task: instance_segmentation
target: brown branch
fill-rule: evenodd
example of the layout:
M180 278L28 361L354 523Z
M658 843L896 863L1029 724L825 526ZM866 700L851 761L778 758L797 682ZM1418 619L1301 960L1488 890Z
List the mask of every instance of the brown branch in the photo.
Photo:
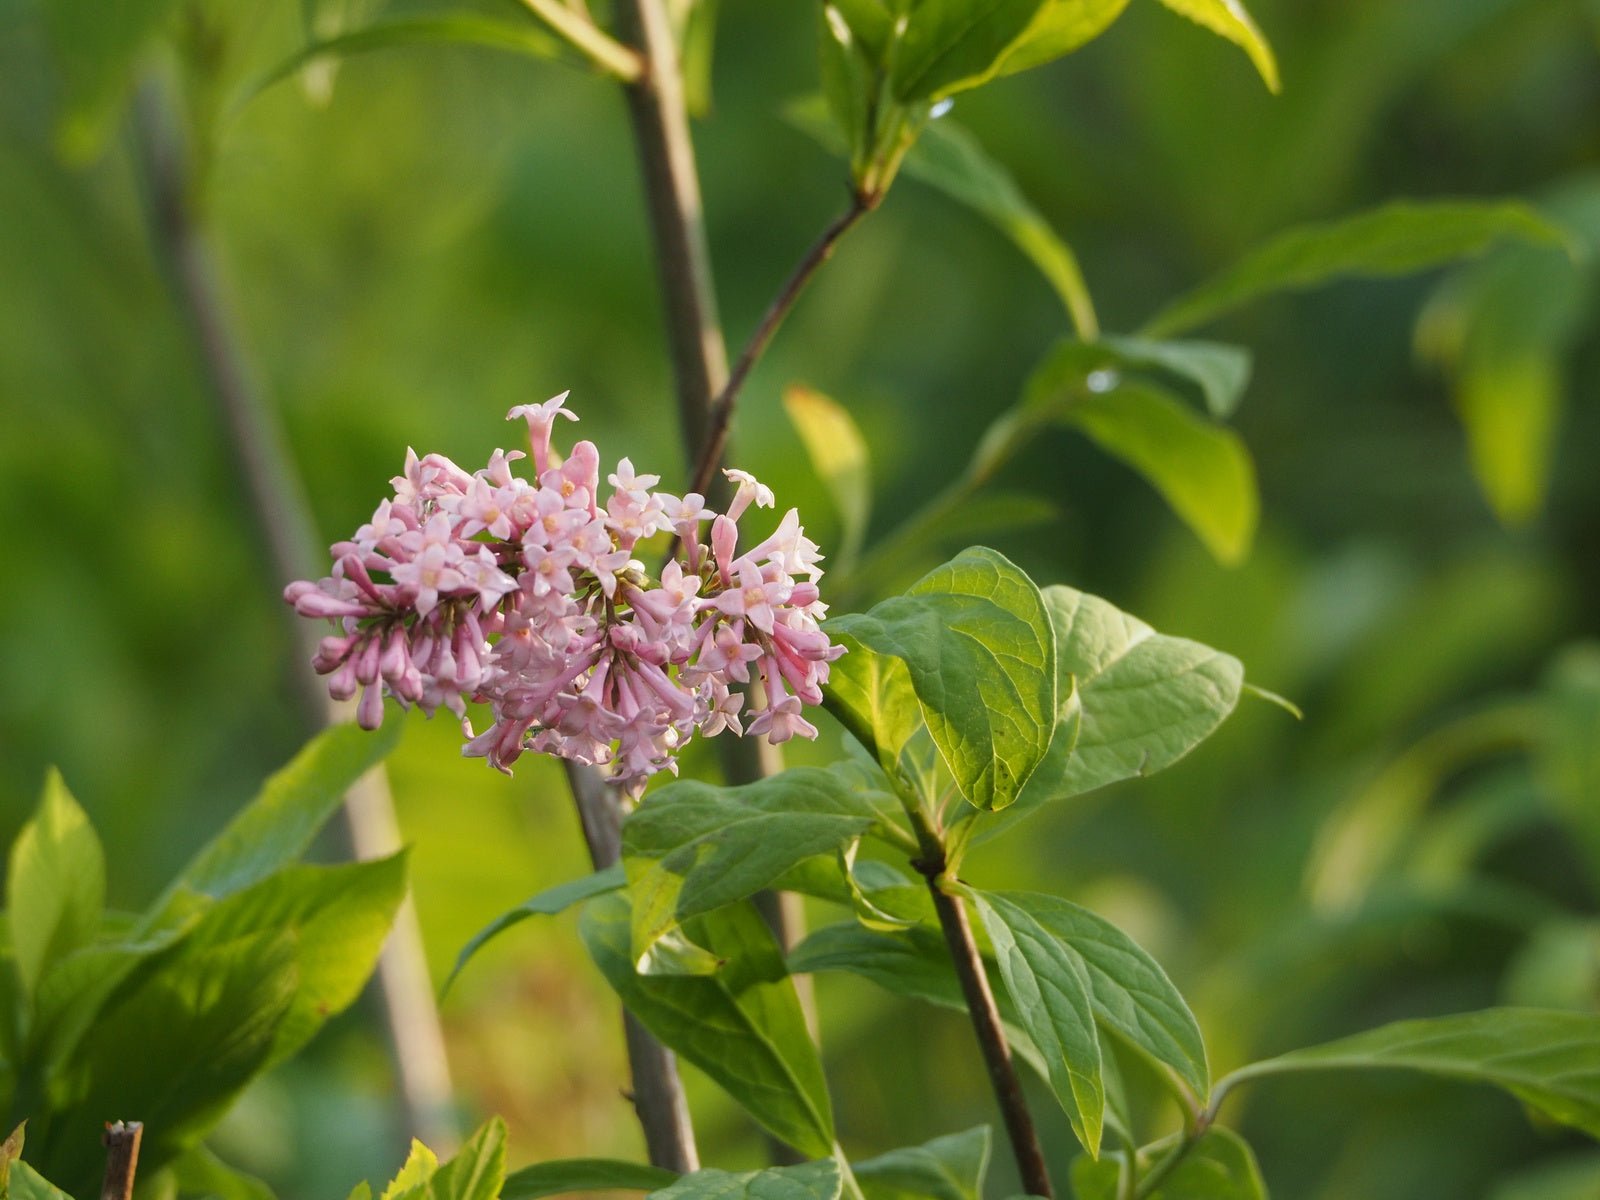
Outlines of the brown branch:
M133 1192L143 1126L141 1122L116 1122L106 1124L102 1142L106 1149L106 1167L100 1200L131 1200Z
M138 93L133 140L149 197L153 246L182 320L188 327L204 381L221 416L240 467L248 504L280 585L316 574L317 543L310 505L261 385L249 368L242 337L230 310L204 222L193 206L194 179L175 122L161 94L152 83ZM377 981L409 1130L442 1153L452 1153L458 1141L447 1057L415 911L408 893L380 958ZM386 775L380 766L367 774L346 795L343 811L347 838L356 859L392 854L401 844ZM345 708L333 703L308 669L293 672L299 706L310 729L349 718ZM308 665L318 642L312 625L281 605L298 661Z

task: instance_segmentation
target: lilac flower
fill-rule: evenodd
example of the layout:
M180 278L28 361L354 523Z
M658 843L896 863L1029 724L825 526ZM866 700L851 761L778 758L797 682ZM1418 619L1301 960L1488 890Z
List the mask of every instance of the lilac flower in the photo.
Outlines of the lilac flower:
M578 419L563 407L566 393L542 404L517 406L507 416L528 422L531 455L496 450L484 469L470 475L444 456L408 454L393 491L349 540L335 543L330 576L289 585L284 598L302 615L336 622L312 661L336 699L358 698L358 722L373 729L382 721L384 695L430 714L443 707L461 719L465 753L505 771L529 749L603 767L635 795L656 771L676 771L676 754L694 734L764 735L774 742L817 735L802 706L819 703L831 662L844 652L821 629L820 553L790 509L771 535L740 553L738 520L752 507L773 507L773 493L746 472L729 470L736 492L725 513L712 512L698 493L679 497L655 490L659 476L639 473L626 457L606 477L610 494L600 495L600 457L593 443L580 440L563 460L550 445L556 419ZM639 556L641 544L665 532L677 537L679 553L652 579ZM477 734L466 720L468 702L488 705L491 723ZM535 483L514 474L513 463L530 456ZM755 709L737 688L759 679Z

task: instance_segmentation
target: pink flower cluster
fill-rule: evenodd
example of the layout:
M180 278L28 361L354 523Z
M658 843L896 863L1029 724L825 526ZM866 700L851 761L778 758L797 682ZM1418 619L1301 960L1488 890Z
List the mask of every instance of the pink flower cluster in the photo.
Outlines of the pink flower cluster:
M566 393L543 404L518 406L507 417L527 420L537 484L511 472L522 451L495 451L486 468L470 475L441 455L407 453L404 474L393 479L394 493L350 539L334 544L331 576L290 584L284 597L302 616L335 619L341 631L323 639L313 664L337 700L359 695L358 721L369 730L381 724L384 694L431 714L442 706L460 717L468 741L462 751L505 771L527 748L609 768L612 777L636 793L656 770L676 770L675 754L694 732L765 735L772 743L816 735L801 706L819 703L831 662L844 652L818 627L827 607L819 600L820 555L791 508L770 536L740 553L738 520L753 505L772 507L772 492L743 471L724 472L737 486L726 513L713 513L699 494L677 496L654 490L658 476L637 474L626 457L607 478L611 491L602 499L597 448L581 440L563 462L551 452L551 434L556 418L577 419L563 407ZM674 533L680 549L655 580L635 555L644 540L661 533ZM468 701L489 704L493 723L475 737L466 716ZM753 712L742 709L752 670L762 686Z

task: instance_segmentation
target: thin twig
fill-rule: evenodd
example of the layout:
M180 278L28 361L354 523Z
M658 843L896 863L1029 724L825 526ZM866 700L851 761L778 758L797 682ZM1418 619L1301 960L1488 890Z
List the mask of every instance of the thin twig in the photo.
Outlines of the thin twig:
M151 204L153 243L182 317L189 328L205 380L221 414L243 474L246 495L280 585L315 574L316 534L303 488L260 385L248 368L242 337L232 318L206 231L192 204L193 179L171 113L155 84L147 84L138 95L133 133ZM408 894L378 962L378 984L409 1130L441 1153L452 1153L458 1141L445 1046L414 908ZM401 847L385 772L375 767L346 795L343 812L348 840L357 859L387 856ZM310 728L349 718L320 688L308 670L293 672L299 705ZM298 661L308 664L317 647L313 628L283 608Z
M106 1125L101 1139L106 1149L106 1167L100 1200L132 1200L143 1126L140 1122L117 1121Z
M779 327L815 273L831 256L840 239L876 205L876 199L854 192L849 208L831 222L802 257L774 298L742 351L729 376L709 410L704 437L689 490L703 495L710 485L726 447L734 408L745 381Z
M1045 1163L1043 1153L988 978L962 900L944 890L940 883L947 866L943 844L924 820L918 819L916 823L923 854L912 864L925 878L961 985L967 1008L1008 1134L1025 1193L1051 1200L1055 1194Z

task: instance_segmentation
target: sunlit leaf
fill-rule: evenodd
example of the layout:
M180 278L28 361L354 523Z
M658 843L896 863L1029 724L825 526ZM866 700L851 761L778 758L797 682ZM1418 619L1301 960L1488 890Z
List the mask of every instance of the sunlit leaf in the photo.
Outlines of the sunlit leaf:
M1249 56L1267 87L1274 93L1280 90L1278 67L1271 47L1240 0L1160 0L1165 6L1241 47Z
M538 1200L542 1197L577 1192L624 1190L650 1192L666 1187L676 1181L678 1174L664 1168L610 1159L569 1159L536 1164L511 1173L506 1177L500 1200Z
M38 807L11 847L6 884L6 913L17 970L25 992L32 994L50 966L92 939L99 925L105 890L105 862L101 845L85 813L76 803L58 772L52 770L47 777Z
M853 1165L853 1170L865 1200L982 1200L982 1189L990 1154L991 1133L987 1126L981 1126L959 1133L934 1139L920 1146L899 1149Z
M1011 47L1000 64L1000 74L1008 75L1048 63L1078 48L1096 37L1112 24L1127 5L1128 0L1047 0L1022 36Z

